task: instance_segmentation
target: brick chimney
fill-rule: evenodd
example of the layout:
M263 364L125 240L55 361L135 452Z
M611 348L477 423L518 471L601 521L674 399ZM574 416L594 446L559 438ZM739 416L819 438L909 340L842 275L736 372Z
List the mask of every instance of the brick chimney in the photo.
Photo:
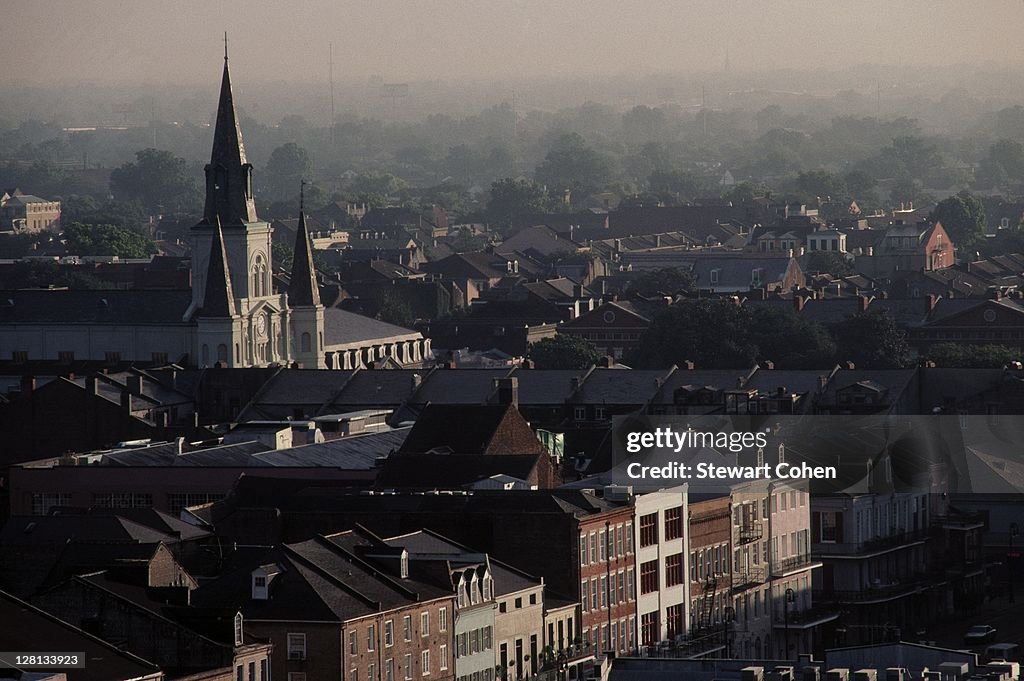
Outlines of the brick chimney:
M684 363L684 368L691 371L695 369L695 363L691 360L685 360Z
M773 361L769 360L764 360L762 368L766 370L774 370L775 366Z
M32 394L36 387L36 378L31 375L23 375L20 380L20 387L22 396L28 396Z

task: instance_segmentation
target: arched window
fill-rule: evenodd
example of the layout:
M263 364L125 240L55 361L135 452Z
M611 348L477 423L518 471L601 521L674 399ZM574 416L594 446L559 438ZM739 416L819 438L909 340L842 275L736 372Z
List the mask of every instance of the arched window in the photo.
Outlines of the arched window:
M268 295L267 278L267 264L262 254L258 254L254 257L251 272L251 295L255 297L262 297Z
M228 350L226 344L221 343L217 347L217 357L218 361L228 361Z
M300 347L302 352L309 352L311 345L311 338L310 333L306 332L301 335Z

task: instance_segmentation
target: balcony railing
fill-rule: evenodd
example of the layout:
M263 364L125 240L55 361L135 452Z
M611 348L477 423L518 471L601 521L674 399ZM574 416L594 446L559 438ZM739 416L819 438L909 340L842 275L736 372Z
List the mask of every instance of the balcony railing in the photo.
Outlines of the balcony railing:
M738 535L738 543L742 545L762 539L763 534L763 527L761 523L751 520L744 520L740 527Z
M922 573L897 581L885 584L874 584L859 590L813 590L811 599L824 603L861 603L884 600L892 600L923 591L940 584L944 581L941 576Z
M804 555L792 556L787 558L774 560L771 567L771 572L772 576L780 576L786 573L806 567L814 563L814 560L811 554L802 554Z
M833 555L840 554L845 555L868 554L891 548L897 548L903 546L909 546L928 539L928 532L924 530L914 532L901 532L860 542L815 542L813 546L813 553L817 555Z
M744 589L750 586L763 583L765 580L765 571L761 566L750 567L734 571L733 578L732 589L736 591Z

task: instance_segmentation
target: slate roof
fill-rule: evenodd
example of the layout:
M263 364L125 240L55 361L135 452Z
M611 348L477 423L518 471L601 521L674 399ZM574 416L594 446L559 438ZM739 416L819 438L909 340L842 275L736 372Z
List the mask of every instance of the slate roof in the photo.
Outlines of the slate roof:
M428 404L423 409L399 451L401 455L413 456L439 448L445 448L454 454L469 455L540 454L544 449L514 406L502 405Z
M562 405L572 392L572 378L581 378L586 372L582 370L567 370L551 369L547 370L521 369L517 368L509 375L517 377L519 388L519 404L524 406L539 405Z
M420 388L410 401L416 404L484 404L494 391L493 380L508 375L509 369L459 369L434 371L423 382Z
M451 255L440 260L424 263L420 267L421 271L442 275L447 278L468 279L500 279L507 274L506 261L504 257L478 251Z
M63 545L72 538L77 541L139 543L174 543L178 539L171 535L122 517L87 514L71 513L47 516L12 516L0 531L0 546L28 546Z
M669 370L640 370L620 371L608 369L595 369L589 373L576 394L571 398L571 402L577 403L621 405L643 405L654 396L660 387L659 380L668 376Z
M88 663L84 668L71 671L67 675L77 681L121 681L126 678L139 680L163 678L163 674L154 664L115 647L31 605L4 592L0 592L0 621L18 625L5 627L3 637L5 646L13 650L38 650L42 641L52 650L83 652Z
M12 290L0 291L0 323L111 324L145 325L150 324L170 325L189 324L182 320L191 303L192 293L187 290L76 290L55 289L51 290Z
M401 447L410 431L409 426L376 433L350 436L328 441L281 450L273 450L258 454L253 457L271 466L328 466L351 470L370 470L376 467L376 459L380 456L386 456Z
M419 332L334 307L328 307L324 312L325 335L324 336L325 348L330 350L332 346L340 346L361 343L370 341L383 343L392 342L396 339L408 340L422 337Z
M333 395L326 406L321 409L322 413L334 413L368 405L397 408L412 394L415 376L425 377L430 371L423 369L396 369L383 371L377 370L361 370L352 374L339 392Z

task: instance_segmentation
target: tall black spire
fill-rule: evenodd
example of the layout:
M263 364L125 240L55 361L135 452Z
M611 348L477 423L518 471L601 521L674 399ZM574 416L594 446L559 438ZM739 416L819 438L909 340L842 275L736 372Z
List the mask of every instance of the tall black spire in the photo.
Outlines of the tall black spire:
M258 220L252 193L252 165L247 162L242 136L233 102L227 55L227 40L225 35L225 54L222 80L215 126L213 145L210 163L206 167L206 195L203 224L212 225L218 217L222 225L228 227Z
M290 306L294 307L307 306L317 306L321 304L318 285L315 274L308 230L304 211L300 209L295 245L293 255L293 262L288 294L288 301Z
M225 318L234 316L235 310L234 298L221 226L218 217L214 217L214 230L206 276L204 299L200 317L216 317Z

